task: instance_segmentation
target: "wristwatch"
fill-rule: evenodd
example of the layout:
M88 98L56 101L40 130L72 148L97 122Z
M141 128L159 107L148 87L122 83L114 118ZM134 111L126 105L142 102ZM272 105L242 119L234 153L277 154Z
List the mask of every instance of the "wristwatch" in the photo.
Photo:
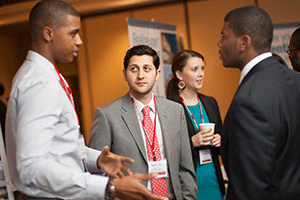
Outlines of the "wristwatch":
M105 194L105 200L113 200L115 197L116 191L115 187L113 183L114 178L113 177L109 177L109 179L106 187Z

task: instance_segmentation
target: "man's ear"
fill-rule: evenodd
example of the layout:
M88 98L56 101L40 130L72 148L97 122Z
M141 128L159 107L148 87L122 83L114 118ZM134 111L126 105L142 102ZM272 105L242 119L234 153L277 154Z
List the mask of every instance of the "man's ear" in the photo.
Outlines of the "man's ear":
M126 82L127 82L127 78L125 69L122 70L123 74L123 77Z
M251 37L249 35L245 35L240 37L240 43L239 41L240 45L240 50L243 51L244 51L251 46L252 42Z
M47 26L45 27L44 28L42 32L42 35L43 39L47 41L47 42L51 42L53 37L53 29Z
M154 80L158 81L159 79L159 78L161 71L160 69L157 69L156 75L156 79Z

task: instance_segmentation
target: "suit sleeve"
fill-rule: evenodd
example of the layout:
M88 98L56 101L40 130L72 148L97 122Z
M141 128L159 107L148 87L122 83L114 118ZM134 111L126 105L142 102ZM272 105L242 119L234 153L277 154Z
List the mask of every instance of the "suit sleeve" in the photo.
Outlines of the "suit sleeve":
M226 151L227 153L227 169L229 176L229 185L227 198L228 200L233 199L262 199L263 195L267 193L274 164L275 157L278 152L278 148L276 143L277 137L273 121L271 118L270 109L263 105L258 101L251 101L251 98L243 98L241 97L234 102L230 116L230 127L227 127L228 142Z
M100 107L98 107L95 112L93 121L91 129L91 136L88 143L88 146L93 148L96 149L101 150L106 146L108 146L111 152L111 146L112 140L111 131L110 127L108 123L108 120L102 108Z
M181 108L181 113L180 111L181 121L181 132L181 146L180 157L179 174L181 187L184 199L196 199L197 189L197 184L196 177L192 160L191 153L190 142L188 134L186 118L182 106Z

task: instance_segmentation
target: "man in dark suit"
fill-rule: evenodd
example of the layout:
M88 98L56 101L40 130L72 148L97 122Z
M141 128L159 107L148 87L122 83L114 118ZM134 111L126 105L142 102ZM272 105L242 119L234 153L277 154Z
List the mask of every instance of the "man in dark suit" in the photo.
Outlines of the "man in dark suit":
M290 40L289 46L289 50L287 52L289 56L289 58L293 67L293 69L299 72L300 72L300 28L299 26L292 34Z
M197 183L192 160L185 115L181 105L163 98L155 97L152 92L154 84L158 79L160 74L159 63L159 58L153 48L143 45L133 47L127 51L124 61L124 68L123 73L125 81L128 83L130 90L126 95L110 103L96 109L93 124L91 130L91 137L88 145L99 150L108 145L112 152L128 156L135 159L135 163L128 165L133 173L140 173L145 174L155 172L164 175L158 178L165 185L156 191L156 180L146 182L142 183L147 186L150 191L157 195L179 200L188 199L196 199ZM146 117L144 107L151 106L150 117L153 125L151 129L155 133L152 135L148 132L147 125L145 121ZM163 169L158 172L158 168ZM166 191L162 193L159 192Z
M249 6L232 10L226 15L221 33L222 39L218 42L220 57L225 67L237 68L241 70L240 84L231 104L224 122L221 153L229 180L226 200L239 199L245 200L250 199L256 200L261 199L267 200L272 199L300 199L300 97L300 77L298 73L281 65L271 55L270 50L273 34L273 27L272 22L268 14L260 8L255 6Z

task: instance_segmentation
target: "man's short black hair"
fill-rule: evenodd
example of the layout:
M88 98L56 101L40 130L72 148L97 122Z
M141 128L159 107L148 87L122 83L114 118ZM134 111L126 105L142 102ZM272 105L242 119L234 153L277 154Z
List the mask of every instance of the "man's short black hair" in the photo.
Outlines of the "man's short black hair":
M153 60L153 63L157 70L158 68L159 70L160 61L156 51L150 47L146 45L137 45L128 50L126 53L123 64L124 64L124 69L126 70L128 66L130 58L135 55L139 56L146 55L152 56Z
M70 5L70 4L60 0L43 0L39 2L32 8L32 9L30 13L29 20L29 24L31 32L32 40L34 41L36 40L43 29L43 28L47 26L53 29L57 29L58 28L63 24L65 20L67 15L71 15L80 17L80 15L73 6Z
M253 45L253 46L257 53L262 53L270 51L270 49L273 37L273 25L270 17L267 12L260 8L256 6L248 6L244 7L238 8L231 11L226 15L224 21L229 23L229 28L233 30L234 35L238 37L245 35L250 35Z

